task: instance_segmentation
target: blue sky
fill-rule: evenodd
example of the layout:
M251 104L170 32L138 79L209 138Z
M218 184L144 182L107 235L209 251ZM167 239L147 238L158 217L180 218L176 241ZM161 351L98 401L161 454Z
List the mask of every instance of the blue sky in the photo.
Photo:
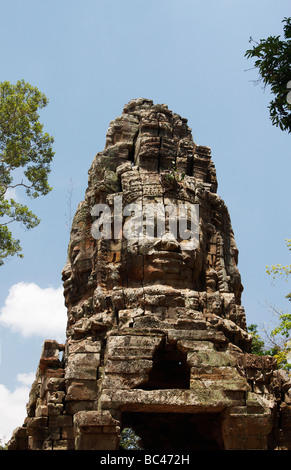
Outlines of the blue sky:
M151 99L156 103L166 103L171 110L188 119L195 143L211 147L218 178L218 192L228 205L239 253L239 266L244 287L243 299L248 324L272 324L275 320L267 309L266 301L286 309L288 304L284 297L291 289L284 281L272 282L266 271L266 264L291 264L285 240L291 237L290 208L290 135L272 126L268 114L269 92L252 83L258 76L252 62L244 57L251 36L257 40L282 33L282 19L290 15L290 0L217 0L201 2L196 0L106 0L62 1L11 0L1 5L0 51L0 80L14 83L19 79L24 79L44 92L50 100L48 107L40 113L46 131L55 137L55 156L49 181L54 190L47 196L28 203L41 219L39 227L27 232L15 225L14 232L22 241L24 259L10 259L0 270L0 342L1 350L0 373L0 438L9 438L14 427L22 424L30 382L36 371L43 341L47 338L65 341L66 312L63 306L61 283L61 272L65 263L69 236L68 225L70 218L68 200L71 192L71 210L73 214L79 201L83 199L87 183L87 173L95 154L104 148L106 132L111 121L121 114L124 105L132 99L142 97ZM25 202L24 195L19 191L15 194L19 201Z

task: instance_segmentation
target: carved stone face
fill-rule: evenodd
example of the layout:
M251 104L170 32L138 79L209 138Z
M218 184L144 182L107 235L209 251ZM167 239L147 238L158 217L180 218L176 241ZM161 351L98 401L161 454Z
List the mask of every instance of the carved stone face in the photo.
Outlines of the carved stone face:
M176 239L173 234L168 232L159 237L151 238L151 237L123 239L122 243L119 243L122 248L121 253L116 252L115 261L112 255L112 261L126 263L129 286L144 281L147 285L151 283L158 283L170 285L177 287L193 288L193 278L196 258L198 253L193 249L189 249L190 241L186 240ZM94 253L89 243L84 243L80 234L75 234L71 242L69 250L67 263L63 270L64 290L65 297L70 296L71 300L75 290L80 287L80 281L87 276L92 269L94 264L98 263L98 259L94 261L91 257ZM105 244L110 244L106 240Z
M216 178L208 147L197 147L193 142L191 132L184 120L161 105L155 106L145 100L126 107L122 116L110 124L104 151L96 155L89 172L89 183L84 200L78 207L73 223L68 253L68 261L63 271L64 295L69 312L74 311L75 318L83 315L75 312L84 310L90 303L91 313L114 311L113 298L117 298L115 293L121 291L118 310L142 307L145 287L158 286L179 290L180 295L186 295L186 291L203 292L208 294L233 292L239 304L241 289L240 276L236 266L237 251L226 206L216 193ZM93 239L91 209L97 204L107 204L113 210L113 200L116 195L122 195L122 209L133 203L141 205L144 225L149 204L159 204L163 207L178 208L179 204L199 204L199 245L193 249L185 249L188 242L180 236L169 231L169 220L165 222L165 232L152 238L138 238L134 230L121 239ZM148 226L151 230L158 225L159 215ZM123 230L128 222L128 213L123 218ZM215 305L215 310L219 315L223 309ZM136 293L127 295L131 289Z
M87 296L88 291L90 291L90 280L89 278L92 272L93 260L92 256L94 243L91 237L88 237L88 223L90 223L90 219L88 217L89 209L85 203L80 204L74 217L70 240L66 265L64 266L62 274L65 302L68 307L75 305L79 300Z
M125 240L126 250L126 257L128 281L128 286L133 286L138 284L142 285L159 284L171 286L175 288L185 288L194 289L194 278L197 278L200 270L196 249L194 249L195 242L190 240L183 240L167 230L159 236ZM178 206L178 199L175 204Z
M121 285L125 287L138 287L146 285L157 284L167 285L176 288L194 289L201 271L201 259L199 245L196 250L196 239L199 239L199 220L191 221L192 214L190 208L195 205L179 197L179 191L183 190L182 185L172 191L172 197L165 200L164 195L165 188L161 184L158 172L140 174L136 167L130 167L122 174L121 183L121 193L123 197L123 212L128 199L132 205L139 204L142 211L142 226L138 227L143 233L144 237L139 237L134 227L134 218L124 216L122 225L124 232L122 240L94 240L90 231L91 216L87 219L93 208L84 202L78 209L74 219L69 248L67 263L63 270L64 292L66 304L71 306L92 292L91 285L94 286L94 275L96 280L95 286L100 285L101 273L108 280L107 287L110 291L109 276L113 285ZM142 189L151 187L158 194L154 197L139 198L139 191L129 190L130 182L134 176L137 187ZM188 196L195 202L195 194L193 190L195 183L193 176L187 180L183 185L188 188ZM193 238L193 226L196 231L196 238ZM185 218L179 217L182 212L182 206ZM110 199L114 201L114 194L110 194ZM96 273L99 269L100 275L99 280ZM188 231L187 235L183 233L183 229ZM110 209L113 214L113 208L112 203ZM184 210L187 205L189 210Z

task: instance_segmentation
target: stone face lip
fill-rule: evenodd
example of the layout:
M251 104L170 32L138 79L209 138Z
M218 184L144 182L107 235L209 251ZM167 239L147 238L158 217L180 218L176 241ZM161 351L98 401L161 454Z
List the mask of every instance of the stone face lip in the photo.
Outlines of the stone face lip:
M151 100L140 98L126 104L121 115L110 123L104 149L96 154L88 173L88 185L83 201L79 204L73 220L66 264L63 270L64 297L68 315L66 344L61 345L51 339L45 341L34 383L31 388L25 422L14 433L8 445L9 449L115 450L119 448L121 429L131 426L140 438L142 447L147 450L284 449L291 449L291 385L272 357L259 357L251 354L251 338L247 330L245 313L241 301L242 285L238 265L238 254L227 206L217 192L217 179L210 148L195 143L186 119L168 109L165 104L154 104ZM190 246L180 232L173 233L171 216L179 213L181 205L188 208L184 220L189 231L193 207L199 208L197 223L198 244ZM142 216L140 225L135 225L131 209L139 206ZM95 211L101 207L110 212L108 217Z

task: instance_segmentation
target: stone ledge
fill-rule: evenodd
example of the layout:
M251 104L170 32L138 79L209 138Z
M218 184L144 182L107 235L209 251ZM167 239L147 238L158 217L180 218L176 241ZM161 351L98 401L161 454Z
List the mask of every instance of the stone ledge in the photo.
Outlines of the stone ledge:
M237 400L228 398L226 394L221 390L213 390L205 388L197 390L190 390L170 389L149 391L139 390L114 390L104 389L101 394L100 401L102 409L111 409L123 411L167 412L191 413L202 412L219 412L227 407L241 403Z

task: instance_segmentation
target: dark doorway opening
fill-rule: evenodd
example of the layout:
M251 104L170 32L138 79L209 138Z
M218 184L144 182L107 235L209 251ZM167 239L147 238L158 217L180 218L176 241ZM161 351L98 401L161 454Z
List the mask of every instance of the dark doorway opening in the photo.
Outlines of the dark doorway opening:
M175 342L175 344L170 344L164 345L155 352L153 359L153 366L149 374L149 380L137 388L145 390L170 389L190 389L190 368L187 363L187 354L178 349Z
M152 451L166 451L179 450L183 451L200 450L222 450L224 449L221 431L221 419L219 414L215 413L166 413L124 412L122 415L122 428L131 428L140 439L140 445L142 449Z

